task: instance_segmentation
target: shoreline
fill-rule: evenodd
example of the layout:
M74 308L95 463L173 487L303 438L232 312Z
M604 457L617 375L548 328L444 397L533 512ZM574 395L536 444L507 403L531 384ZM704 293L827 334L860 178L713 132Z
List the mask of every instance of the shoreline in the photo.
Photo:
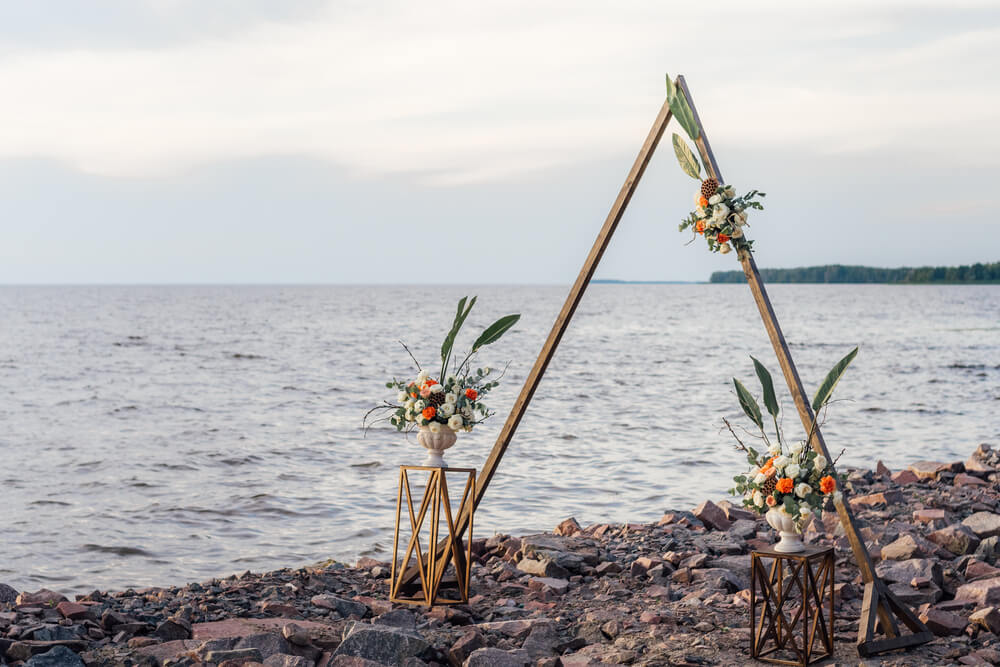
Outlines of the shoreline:
M184 586L90 593L71 601L53 591L18 592L0 583L0 664L40 666L246 664L298 667L317 665L540 665L544 667L614 665L743 665L749 663L749 551L773 544L774 534L765 521L727 502L707 501L690 510L669 511L655 523L581 525L568 518L551 532L518 537L499 535L473 540L472 597L468 605L427 608L388 603L388 563L362 557L354 567L330 561L302 568L238 574ZM926 622L937 637L930 644L865 660L866 665L1000 664L1000 600L1000 452L981 444L964 462L917 462L902 470L850 470L845 489L863 537L885 583ZM862 581L834 511L827 512L806 531L806 542L834 546L836 559L835 661L858 664L855 645L861 602Z

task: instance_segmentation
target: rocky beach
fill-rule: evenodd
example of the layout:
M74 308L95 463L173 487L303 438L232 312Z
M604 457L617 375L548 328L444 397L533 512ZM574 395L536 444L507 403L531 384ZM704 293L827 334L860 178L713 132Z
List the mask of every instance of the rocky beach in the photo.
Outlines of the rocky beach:
M688 510L667 511L657 523L583 526L571 517L546 534L477 536L473 543L472 597L468 605L427 608L388 603L388 563L363 558L353 566L333 562L263 573L248 572L185 586L91 593L71 600L52 590L18 591L0 583L0 664L34 667L78 667L82 665L267 665L273 667L420 665L488 666L741 665L750 664L749 597L750 551L772 544L775 536L764 520L719 499ZM835 512L827 512L807 530L806 541L836 548L835 656L824 664L905 665L1000 665L1000 453L984 443L962 462L916 462L905 469L850 470L845 490L879 575L899 598L912 606L936 636L933 642L905 651L859 660L855 647L863 584Z

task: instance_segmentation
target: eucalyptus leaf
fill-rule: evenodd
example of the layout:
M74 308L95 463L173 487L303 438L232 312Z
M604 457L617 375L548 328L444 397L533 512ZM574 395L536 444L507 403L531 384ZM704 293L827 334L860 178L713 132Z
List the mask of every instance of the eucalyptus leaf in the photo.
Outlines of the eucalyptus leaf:
M511 314L501 318L485 329L473 345L472 350L474 352L485 346L497 341L519 320L521 314Z
M776 419L779 415L779 408L774 389L772 377L767 369L755 358L750 356L754 364L756 373L761 383L765 405L770 415Z
M672 138L675 153L682 170L687 174L693 178L700 181L700 165L687 144L677 133L673 133Z
M763 429L762 415L759 406L754 398L742 383L737 379L733 377L733 382L736 389L740 405L746 414L759 428Z
M667 73L666 79L667 89L667 98L672 114L678 121L692 141L698 140L699 135L698 125L695 120L694 114L689 105L682 91L678 88Z
M849 365L858 353L858 348L855 347L831 369L817 391L812 402L812 408L815 413L829 401L836 386L839 382Z

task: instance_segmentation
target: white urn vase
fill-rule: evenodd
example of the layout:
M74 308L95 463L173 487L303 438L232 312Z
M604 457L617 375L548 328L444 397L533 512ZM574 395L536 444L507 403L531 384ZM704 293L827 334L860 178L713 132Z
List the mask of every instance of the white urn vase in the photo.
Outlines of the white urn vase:
M428 467L447 467L443 457L444 451L453 446L457 439L457 433L443 424L441 429L436 433L432 432L428 426L420 426L417 436L417 442L428 450L427 457L421 464Z
M805 547L801 536L802 532L809 524L814 515L810 514L805 517L797 517L788 513L782 508L775 507L769 510L765 515L766 520L772 528L779 532L780 539L774 546L775 551L781 553L795 553L803 551Z

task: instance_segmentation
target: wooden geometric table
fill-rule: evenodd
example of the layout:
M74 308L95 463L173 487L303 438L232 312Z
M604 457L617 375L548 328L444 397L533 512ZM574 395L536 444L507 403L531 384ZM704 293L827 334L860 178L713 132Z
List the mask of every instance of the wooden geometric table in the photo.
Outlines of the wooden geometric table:
M415 466L400 466L400 473L393 547L393 557L390 578L390 601L431 606L438 604L460 604L468 602L472 555L471 547L476 486L476 469ZM464 488L457 507L453 513L447 480L449 474L460 479L464 475ZM400 529L404 497L409 520L409 536L403 557L399 561ZM425 557L421 543L421 533L426 536L425 545L432 546L438 543L442 514L447 532L446 548L440 551L430 548ZM411 475L420 483L420 476L425 478L419 509L415 511L410 481ZM464 513L468 513L468 526L465 535L466 545L463 549L462 534L456 530L456 518ZM408 582L406 574L415 555L419 577Z
M833 655L834 597L834 553L832 547L807 546L805 550L797 553L782 553L769 549L751 552L751 656L757 659L777 664L806 666ZM828 605L828 619L824 614L824 602Z

